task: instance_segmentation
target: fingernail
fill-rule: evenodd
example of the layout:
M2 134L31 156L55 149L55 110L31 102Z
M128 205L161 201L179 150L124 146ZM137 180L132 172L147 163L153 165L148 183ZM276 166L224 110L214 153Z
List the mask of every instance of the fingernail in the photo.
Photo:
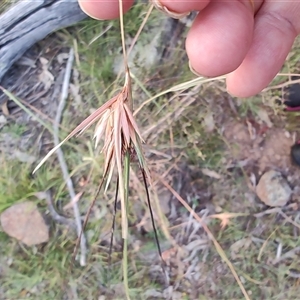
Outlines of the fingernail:
M203 76L196 71L195 70L192 66L190 60L188 63L190 71L194 74L199 77Z
M190 13L191 12L180 13L174 12L168 9L168 8L161 4L162 3L158 0L151 0L152 3L157 9L165 14L170 17L176 19L181 19L189 15Z
M80 8L86 15L92 18L98 20L103 21L106 19L101 19L94 16L87 12L82 5L82 2L81 4L82 1L78 1Z

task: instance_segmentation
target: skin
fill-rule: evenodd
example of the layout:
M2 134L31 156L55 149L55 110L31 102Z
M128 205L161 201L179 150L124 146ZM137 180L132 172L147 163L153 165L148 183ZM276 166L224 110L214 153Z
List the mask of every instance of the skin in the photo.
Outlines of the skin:
M229 93L239 97L249 97L258 93L267 86L280 70L292 46L295 39L300 32L300 1L276 0L222 0L171 0L160 0L160 2L171 11L181 13L193 10L200 12L196 18L188 34L186 41L186 51L193 69L198 73L204 76L212 77L227 74L227 88ZM118 0L79 0L80 7L90 16L97 19L111 19L119 17ZM133 2L132 0L123 0L123 7L125 12L129 10Z

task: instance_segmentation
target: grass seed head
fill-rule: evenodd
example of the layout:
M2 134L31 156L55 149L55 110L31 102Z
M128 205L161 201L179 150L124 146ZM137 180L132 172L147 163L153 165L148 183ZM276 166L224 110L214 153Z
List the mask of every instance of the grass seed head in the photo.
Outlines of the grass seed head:
M129 107L130 103L130 81L125 79L125 84L120 93L109 100L94 112L76 127L61 143L51 150L39 164L34 171L34 172L65 142L75 135L81 134L92 125L97 122L94 133L95 147L98 147L101 140L103 140L103 146L101 152L105 155L104 172L103 171L104 176L108 175L107 180L107 186L108 186L112 176L112 172L117 162L121 165L123 156L127 152L136 154L141 168L145 170L148 178L150 178L149 173L143 153L142 146L143 141L139 130L137 124L134 119L131 109ZM120 172L120 168L118 168L118 172Z
M127 68L124 86L119 94L110 99L82 122L58 145L51 150L38 165L34 171L35 172L61 145L72 137L77 134L81 134L87 129L95 123L97 123L94 134L96 148L103 139L103 146L101 151L105 157L103 178L107 177L105 190L107 190L111 180L115 166L117 167L122 216L122 237L126 240L128 226L125 200L126 202L125 188L127 192L128 186L128 182L124 180L124 172L125 168L123 167L124 157L129 157L133 154L137 155L140 167L150 182L150 176L143 153L142 146L142 140L141 135L130 108L132 104L131 91L130 74ZM126 166L128 172L129 165L128 162Z

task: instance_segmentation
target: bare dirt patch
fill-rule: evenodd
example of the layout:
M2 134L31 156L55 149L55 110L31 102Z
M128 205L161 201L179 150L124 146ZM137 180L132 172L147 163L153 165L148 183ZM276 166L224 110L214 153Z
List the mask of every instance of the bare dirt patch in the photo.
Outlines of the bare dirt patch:
M248 121L241 122L236 120L232 120L224 125L224 135L230 147L230 153L227 154L238 162L241 162L243 166L251 170L259 176L269 169L273 169L283 173L285 176L289 176L292 184L299 178L299 168L293 164L290 155L291 147L295 142L295 132L290 132L284 127L279 128L274 126L270 129L265 125L254 128L252 124Z

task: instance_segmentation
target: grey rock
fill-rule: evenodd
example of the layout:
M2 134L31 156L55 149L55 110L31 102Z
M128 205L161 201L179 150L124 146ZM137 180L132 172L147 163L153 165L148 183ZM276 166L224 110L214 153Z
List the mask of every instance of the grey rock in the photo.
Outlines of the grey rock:
M258 184L256 188L256 192L261 201L267 205L273 207L279 207L283 206L287 204L291 197L292 191L288 183L281 173L273 170L270 170L262 175Z

